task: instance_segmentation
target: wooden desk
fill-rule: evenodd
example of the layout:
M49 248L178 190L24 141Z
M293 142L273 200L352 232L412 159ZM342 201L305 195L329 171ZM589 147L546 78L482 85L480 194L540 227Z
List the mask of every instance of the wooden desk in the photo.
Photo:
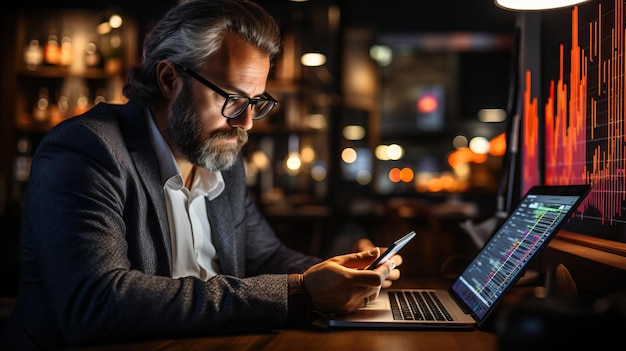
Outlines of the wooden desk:
M351 331L322 331L313 329L282 329L274 332L234 335L206 336L207 337L153 341L74 349L76 351L131 351L157 350L162 351L199 350L233 350L242 351L247 350L298 351L321 350L325 351L340 350L376 351L437 350L479 350L484 351L497 350L497 335L483 331Z
M441 350L451 351L458 350L479 350L483 351L498 350L498 339L496 334L482 330L456 331L418 331L344 330L326 330L313 326L300 328L278 329L274 331L242 334L216 335L201 337L161 340L139 342L72 349L74 351L132 351L157 350L162 351L199 350L231 350L312 351L354 350L363 351L391 351L424 350L434 351ZM408 278L404 277L393 286L398 287L420 286L425 287L444 287L450 284L448 280L428 278ZM516 288L507 297L505 302L517 298Z

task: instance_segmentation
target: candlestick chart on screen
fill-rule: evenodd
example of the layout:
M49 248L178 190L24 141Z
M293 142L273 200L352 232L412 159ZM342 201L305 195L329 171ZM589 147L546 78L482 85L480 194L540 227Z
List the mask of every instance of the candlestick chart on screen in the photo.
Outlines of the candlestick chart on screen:
M543 174L539 180L533 167L522 167L523 192L534 183L557 184L591 183L594 188L565 228L573 231L618 242L626 242L626 124L624 120L626 113L625 95L626 43L624 16L625 0L590 1L571 8L542 13L541 32L541 72L526 71L523 78L523 114L522 137L523 158L526 165L543 164ZM534 92L530 89L533 79L540 79L541 92Z

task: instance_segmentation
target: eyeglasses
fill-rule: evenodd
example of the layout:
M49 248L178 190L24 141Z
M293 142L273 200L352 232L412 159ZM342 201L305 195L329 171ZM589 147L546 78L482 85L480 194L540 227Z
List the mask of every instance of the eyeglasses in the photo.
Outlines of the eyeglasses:
M226 118L235 118L242 114L250 104L252 107L252 120L258 120L264 118L269 114L278 103L279 102L265 91L262 96L252 98L237 94L229 94L197 73L180 65L176 65L204 85L225 98L225 102L221 110L222 115Z

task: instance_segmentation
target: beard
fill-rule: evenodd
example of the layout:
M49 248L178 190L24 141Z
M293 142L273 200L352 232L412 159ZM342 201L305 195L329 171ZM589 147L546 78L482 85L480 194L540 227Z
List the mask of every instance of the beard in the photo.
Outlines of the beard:
M168 119L168 132L174 146L180 154L192 163L213 172L227 170L231 168L237 160L239 153L248 140L248 134L246 130L238 127L233 127L227 130L221 130L213 132L205 138L202 134L202 123L192 106L192 98L190 92L190 84L185 84L179 95L174 101L171 113ZM223 139L229 139L237 137L237 143L223 142Z

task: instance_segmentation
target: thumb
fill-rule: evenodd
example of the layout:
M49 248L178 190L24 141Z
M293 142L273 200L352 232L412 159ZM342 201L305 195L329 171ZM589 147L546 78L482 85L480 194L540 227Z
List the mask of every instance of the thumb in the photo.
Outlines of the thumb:
M336 257L339 261L338 263L346 267L353 268L362 268L368 265L374 261L380 254L380 247L375 247L369 250L356 253L348 254Z

